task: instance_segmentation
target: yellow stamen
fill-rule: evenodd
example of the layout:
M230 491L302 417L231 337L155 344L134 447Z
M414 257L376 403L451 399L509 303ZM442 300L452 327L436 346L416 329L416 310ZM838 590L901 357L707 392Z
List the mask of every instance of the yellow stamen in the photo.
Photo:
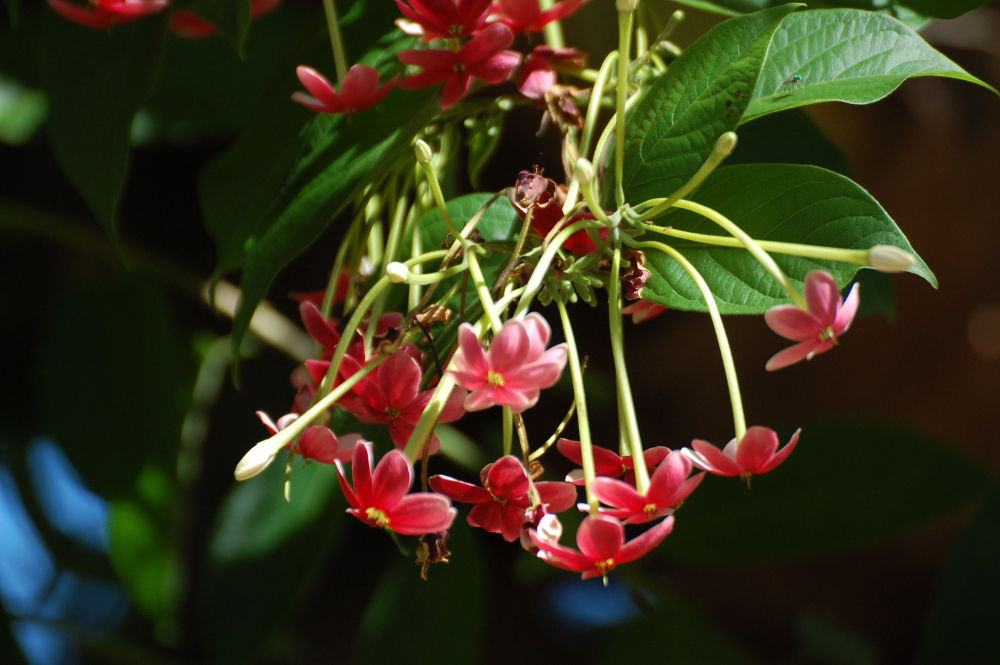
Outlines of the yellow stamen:
M384 512L373 507L367 508L365 513L367 521L374 526L382 528L383 527L388 527L390 520Z
M493 387L503 387L505 383L503 376L497 372L489 371L487 378L489 385Z

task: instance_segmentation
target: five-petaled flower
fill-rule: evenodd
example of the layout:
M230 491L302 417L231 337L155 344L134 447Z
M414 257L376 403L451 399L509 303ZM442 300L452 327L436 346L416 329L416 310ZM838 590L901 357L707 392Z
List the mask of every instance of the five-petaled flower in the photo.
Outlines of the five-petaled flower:
M354 448L362 438L360 434L350 434L338 437L327 427L314 425L305 430L300 436L297 444L294 449L296 453L308 459L327 464L333 464L337 459L348 461L352 458ZM269 415L261 410L255 413L272 436L291 425L301 414L293 413L286 414L278 418L277 422L273 421ZM284 448L291 450L293 445L289 443Z
M686 448L682 451L697 467L715 475L724 476L739 476L748 483L751 475L768 472L783 462L791 453L797 444L801 430L796 430L789 442L779 451L779 441L776 431L760 426L754 426L749 428L739 442L734 438L721 450L708 442L697 439L692 442L693 451Z
M491 9L491 0L404 0L395 0L399 9L407 19L420 26L424 35L430 37L454 38L467 36L471 34L484 23Z
M619 565L636 560L657 546L673 530L674 516L669 516L634 539L625 542L623 525L611 517L599 515L586 517L579 526L576 538L579 551L551 541L533 531L530 536L539 549L537 557L559 568L582 573L582 579L604 576Z
M373 447L370 442L364 441L355 446L352 465L353 488L348 481L341 460L335 460L341 488L350 507L346 511L373 527L389 529L403 535L417 535L446 531L452 524L457 513L446 496L429 492L419 492L407 494L414 480L412 465L399 450L392 450L383 457L372 473L373 457Z
M480 474L482 487L468 483L446 476L434 476L429 481L431 488L463 503L475 503L467 519L469 524L503 536L510 543L520 537L521 529L527 519L526 512L533 504L530 492L530 482L524 466L516 457L508 455L484 467ZM539 501L548 513L559 513L573 506L576 500L576 489L572 484L561 482L536 482L535 487Z
M139 19L151 14L163 11L169 4L170 0L91 0L84 6L64 0L47 0L49 5L58 13L65 18L78 24L97 29L106 29L119 24Z
M612 450L597 446L591 446L596 475L613 478L624 478L625 482L635 486L634 463L632 456L620 456ZM577 464L583 465L583 457L581 443L576 440L561 438L557 441L557 448L561 454ZM662 446L656 446L644 450L643 456L647 469L652 469L662 462L671 452L669 448ZM566 477L566 481L578 485L584 485L583 468L577 468L569 472Z
M597 477L591 485L591 491L603 503L612 508L601 508L601 513L624 521L625 524L646 522L668 515L697 488L704 476L702 473L688 479L692 465L691 461L679 451L672 451L656 469L650 479L649 486L645 494L640 494L634 485L624 481L608 477Z
M828 272L817 270L806 275L804 290L808 311L793 305L779 305L768 310L765 315L766 324L778 335L799 343L780 351L768 360L765 367L768 372L783 368L803 360L811 360L815 355L826 352L835 346L840 336L848 330L857 312L859 304L859 285L855 283L845 300L841 301L841 295L834 279Z
M419 89L445 81L441 104L443 109L448 109L467 93L474 78L494 84L506 81L520 62L521 55L515 51L505 50L513 41L513 32L505 25L498 23L488 26L476 34L457 51L432 49L422 50L402 50L397 56L404 64L422 67L423 71L402 80L399 87L410 90Z
M496 405L508 406L517 414L536 404L541 389L550 387L558 381L568 359L565 342L546 350L551 331L542 315L532 313L523 320L508 319L492 342L488 352L483 349L471 325L462 323L458 332L459 349L453 358L450 373L459 385L471 391L465 401L465 410L476 411Z
M380 77L378 71L367 65L355 64L342 80L340 93L336 91L328 80L313 68L301 65L296 68L297 77L302 84L311 94L307 94L300 91L293 93L292 100L312 110L322 113L336 114L340 113L349 114L377 105L391 90L395 84L395 78L380 86Z

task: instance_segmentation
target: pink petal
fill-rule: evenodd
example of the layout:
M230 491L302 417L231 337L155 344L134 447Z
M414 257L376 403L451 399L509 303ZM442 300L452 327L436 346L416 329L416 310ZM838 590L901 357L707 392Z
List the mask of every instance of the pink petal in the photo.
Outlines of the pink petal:
M501 521L502 527L500 532L503 538L508 542L512 542L520 538L521 529L527 520L524 508L520 506L509 503L503 506L501 517Z
M512 319L505 322L500 331L493 340L489 348L488 360L491 370L503 374L509 371L517 371L522 365L531 347L531 341L522 322Z
M529 361L534 361L543 354L551 336L551 330L549 325L545 319L539 313L530 313L522 322L530 342L530 350L528 355Z
M692 459L695 465L704 470L716 475L729 476L739 475L741 470L736 463L715 446L706 441L696 439L691 443L692 447L707 464L702 464L696 459Z
M490 501L479 503L474 506L467 517L467 523L471 526L483 529L492 533L502 533L503 529L503 519L504 505L491 499Z
M464 407L466 411L472 412L486 409L496 405L497 403L492 397L490 389L483 389L469 393L464 402Z
M674 519L671 515L633 540L626 542L615 557L615 564L620 565L630 562L646 554L663 541L672 531L674 524Z
M807 274L804 286L805 297L810 311L819 320L821 329L831 325L836 318L837 310L841 303L841 297L836 282L830 274L820 269Z
M450 500L445 496L428 492L419 492L404 496L390 511L386 511L390 528L397 533L404 535L419 535L444 531L450 528L457 514L457 510L451 507Z
M787 459L787 458L795 448L798 442L801 431L799 428L793 435L790 441L767 462L757 473L763 473L773 469Z
M433 491L449 496L454 501L466 503L479 503L493 501L493 498L486 489L448 476L437 475L430 478L428 482Z
M475 334L471 324L461 324L458 331L458 339L459 351L455 355L452 361L453 372L460 372L466 376L479 376L485 383L489 370L489 366L486 353ZM469 389L479 389L470 387L460 382L460 385Z
M413 481L413 470L409 461L403 453L398 450L392 450L384 456L375 469L372 481L372 505L386 512L393 508L409 490Z
M779 444L777 433L768 428L756 426L749 428L741 441L737 450L736 463L742 472L757 473L772 458Z
M311 426L303 433L299 441L297 452L303 456L325 464L331 464L337 459L338 441L333 432L328 428L320 426Z
M835 335L839 337L843 333L847 332L858 310L860 302L859 284L855 283L837 314L833 326Z
M531 390L523 390L512 388L502 387L504 388L494 388L489 391L492 398L496 404L507 406L515 413L521 413L535 405L539 398L539 392L537 389Z
M378 381L385 399L387 406L401 408L413 402L418 395L422 374L420 366L410 355L403 352L397 352L378 368Z
M340 340L340 334L334 327L322 314L318 307L311 302L306 301L301 303L299 307L300 317L309 335L324 347L331 349L337 346Z
M512 455L508 455L501 458L489 466L486 476L487 487L498 499L511 500L522 499L528 492L529 484L526 470L520 461Z
M296 73L299 80L308 91L312 95L327 107L329 112L340 112L343 108L343 104L340 98L328 80L313 68L301 65L296 68Z
M354 491L357 497L359 508L365 508L373 506L372 495L372 477L371 470L373 463L373 445L367 441L356 446L352 463L352 473L354 484Z
M667 457L666 461L657 467L650 479L650 484L646 496L648 502L663 506L671 505L668 500L675 491L684 481L691 472L691 461L679 453L673 453Z
M508 80L521 61L521 54L510 50L504 50L488 58L480 63L469 63L467 71L473 76L489 83L496 84Z
M529 533L530 538L539 549L537 557L552 565L567 570L581 572L588 570L593 564L589 557L571 548L547 541L539 537L532 529Z
M464 404L467 394L466 390L462 388L453 388L448 399L444 405L438 418L438 423L448 423L453 422L461 418L465 413L465 409ZM432 391L425 391L426 394Z
M558 513L569 509L576 503L577 497L577 491L575 486L569 483L549 481L544 481L535 483L541 502L545 505L549 513Z
M801 342L785 349L779 352L770 358L765 365L766 371L775 371L789 366L810 358L816 354L823 344L816 339Z
M457 54L458 60L468 66L483 62L512 44L514 36L510 28L501 23L493 23L475 35L461 47Z
M581 552L589 558L591 562L595 563L615 558L621 548L624 541L624 529L618 521L610 518L599 516L588 516L581 522L576 536L577 544Z
M604 504L618 508L624 508L631 512L637 512L642 511L647 502L644 496L638 493L635 488L623 481L606 477L600 477L595 479L591 485L591 492Z
M816 338L823 326L817 316L794 305L779 305L769 309L765 314L765 322L772 331L785 338L794 341L800 341Z
M346 473L341 460L337 458L334 463L336 467L338 475L338 480L346 501L352 507L359 510L362 506L357 496L346 477Z
M545 57L532 54L525 62L518 79L517 86L522 95L530 99L542 99L557 81L557 76L550 63Z
M447 110L464 96L468 91L471 86L471 78L467 72L452 72L446 80L444 88L442 93L441 104L443 110Z

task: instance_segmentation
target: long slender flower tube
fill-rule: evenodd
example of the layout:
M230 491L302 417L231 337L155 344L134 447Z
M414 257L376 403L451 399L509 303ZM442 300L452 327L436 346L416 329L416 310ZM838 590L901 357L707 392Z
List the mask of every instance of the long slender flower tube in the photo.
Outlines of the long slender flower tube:
M365 440L355 447L351 471L353 486L348 481L341 460L335 461L341 488L350 507L345 511L371 526L390 530L403 535L420 535L445 531L451 526L457 514L448 497L435 493L427 492L407 493L412 485L414 477L411 464L399 450L393 450L386 454L372 472L373 458L373 445Z
M453 359L449 373L459 386L471 391L465 401L465 409L469 411L481 410L496 405L509 406L514 413L520 413L536 404L541 389L550 387L558 381L567 362L567 349L564 343L545 350L551 334L549 325L541 315L532 312L523 321L509 318L491 343L489 351L484 350L471 326L467 323L459 327L458 335L459 349Z
M739 441L732 439L722 450L706 441L697 439L692 442L693 451L687 448L683 449L683 454L689 458L695 466L712 474L726 477L739 476L748 483L751 475L764 473L773 469L786 460L797 445L801 430L797 430L787 444L778 451L779 441L776 431L765 427L755 426L747 429L746 433Z
M666 538L672 530L675 518L669 516L634 539L625 542L623 525L611 517L599 515L586 517L578 529L576 539L579 551L548 540L533 530L530 534L532 540L539 549L537 557L558 568L582 573L582 580L606 575L617 566L636 560L650 551Z
M765 315L765 322L778 335L799 343L785 349L771 357L764 366L768 372L783 368L804 360L811 360L815 355L826 352L836 346L840 336L847 332L857 312L859 304L859 285L855 284L845 300L841 300L840 292L833 277L827 272L818 270L810 272L806 277L804 288L807 310L794 305L779 305L768 310Z
M432 489L448 496L454 501L477 504L471 510L467 520L471 526L482 528L487 531L500 534L509 542L519 539L523 524L530 519L525 515L532 503L528 474L522 463L514 456L508 455L484 467L480 474L482 487L441 475L430 478L429 483ZM568 483L544 481L534 483L542 506L548 514L562 512L573 506L577 497L576 487Z

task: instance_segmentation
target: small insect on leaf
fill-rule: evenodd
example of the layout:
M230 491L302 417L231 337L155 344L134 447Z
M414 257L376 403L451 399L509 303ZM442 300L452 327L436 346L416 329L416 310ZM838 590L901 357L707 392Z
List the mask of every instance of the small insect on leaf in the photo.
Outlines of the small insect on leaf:
M780 88L792 87L802 85L802 77L797 74L784 79L781 83Z

